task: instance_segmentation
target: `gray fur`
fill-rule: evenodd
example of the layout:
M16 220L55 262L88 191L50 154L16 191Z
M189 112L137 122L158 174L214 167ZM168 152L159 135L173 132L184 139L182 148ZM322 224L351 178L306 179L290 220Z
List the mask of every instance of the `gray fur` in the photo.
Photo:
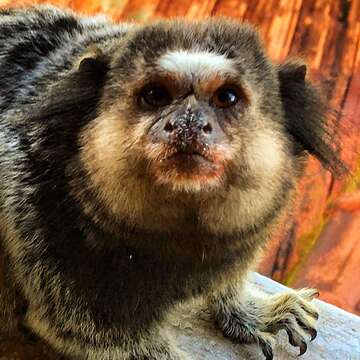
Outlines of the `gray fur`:
M289 205L297 179L303 167L306 151L313 153L328 167L336 168L340 163L329 142L322 102L305 77L304 66L296 64L274 66L266 55L257 34L250 26L223 19L211 19L196 23L186 23L181 20L160 22L148 25L116 25L101 18L92 21L51 7L4 10L0 15L0 194L1 252L0 267L1 336L6 337L22 336L25 328L68 359L125 359L186 359L161 327L167 313L176 303L197 296L207 298L215 321L227 336L238 343L258 343L267 359L272 359L271 345L277 332L283 328L288 331L290 342L304 351L306 334L314 334L315 311L309 303L314 295L313 291L285 294L283 298L251 299L240 285L260 253L279 218ZM162 124L189 107L187 96L180 97L165 109L156 111L141 108L136 100L142 83L159 75L157 61L168 50L206 51L222 55L233 62L237 79L245 84L244 99L229 111L215 109L204 100L198 109L219 122L218 131L224 133L217 139L231 155L220 181L211 187L174 187L158 182L152 172L162 174L161 167L150 140L154 124ZM190 80L184 80L181 85L196 93ZM264 159L269 151L279 159Z

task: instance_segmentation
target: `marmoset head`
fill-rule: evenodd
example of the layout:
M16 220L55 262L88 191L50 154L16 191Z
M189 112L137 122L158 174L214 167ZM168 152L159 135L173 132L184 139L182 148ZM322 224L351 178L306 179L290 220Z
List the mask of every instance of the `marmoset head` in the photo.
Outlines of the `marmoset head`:
M83 160L91 179L103 200L111 205L114 211L128 201L123 192L139 192L142 204L152 191L159 199L166 194L191 194L200 198L208 196L233 196L244 205L244 214L271 208L280 199L285 198L302 166L305 151L313 153L328 167L335 167L337 159L328 142L324 114L325 108L313 88L306 80L306 66L298 62L277 66L272 64L266 55L256 32L252 27L225 19L211 19L200 22L165 21L146 26L133 27L124 38L112 43L112 49L105 59L100 56L84 57L78 70L95 71L97 62L104 61L104 78L98 116L83 129L81 135Z

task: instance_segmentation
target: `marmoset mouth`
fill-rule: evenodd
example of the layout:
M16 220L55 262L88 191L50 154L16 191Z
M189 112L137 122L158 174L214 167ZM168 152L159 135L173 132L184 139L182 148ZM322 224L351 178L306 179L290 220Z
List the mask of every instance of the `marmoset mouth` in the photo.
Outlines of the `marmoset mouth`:
M173 165L179 168L188 168L186 169L205 166L215 166L214 162L206 154L199 151L194 150L188 151L181 150L173 153L163 160L167 163Z
M190 159L197 160L201 159L209 161L211 161L205 154L198 151L177 151L168 157L168 159L175 158Z
M195 151L191 152L185 151L179 151L174 153L162 160L162 165L172 169L176 170L181 173L185 173L189 175L198 175L202 174L204 175L210 172L216 171L218 168L218 164L214 163L209 157L199 152Z
M168 184L178 189L183 188L187 190L191 189L197 191L204 187L215 186L220 183L225 170L226 163L229 161L226 157L226 146L218 147L214 146L210 146L201 142L192 141L187 143L176 143L174 144L150 148L148 154L153 156L151 160L151 170L158 182L164 184ZM153 150L157 149L157 153Z

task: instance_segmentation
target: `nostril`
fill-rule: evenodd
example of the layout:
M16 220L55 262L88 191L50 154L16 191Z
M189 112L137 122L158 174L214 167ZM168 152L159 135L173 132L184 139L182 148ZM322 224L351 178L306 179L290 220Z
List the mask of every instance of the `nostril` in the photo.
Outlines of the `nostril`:
M203 127L202 129L205 133L210 134L212 131L212 125L211 127L210 123L208 123L204 126Z
M173 131L174 129L174 128L170 121L168 121L165 126L164 129L164 131L169 132L169 133Z

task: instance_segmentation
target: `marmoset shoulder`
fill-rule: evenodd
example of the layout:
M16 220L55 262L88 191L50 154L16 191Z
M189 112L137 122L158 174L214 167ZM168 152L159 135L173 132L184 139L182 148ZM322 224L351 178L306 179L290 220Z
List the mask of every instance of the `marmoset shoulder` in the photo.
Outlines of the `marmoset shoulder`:
M279 295L255 298L243 283L281 217L288 208L308 154L315 155L330 171L339 172L343 166L332 145L326 121L326 106L319 93L307 78L305 64L297 60L278 65L269 59L255 29L250 25L223 18L212 18L199 21L164 20L146 24L116 24L102 17L88 18L51 6L1 10L0 17L0 242L1 251L0 314L2 336L12 337L26 328L68 359L164 360L187 359L187 355L179 351L162 325L167 313L178 303L196 296L203 296L216 324L227 337L240 344L259 344L267 360L273 358L272 347L279 329L286 329L290 343L305 353L307 340L315 338L317 311L311 302L316 290L299 290Z

